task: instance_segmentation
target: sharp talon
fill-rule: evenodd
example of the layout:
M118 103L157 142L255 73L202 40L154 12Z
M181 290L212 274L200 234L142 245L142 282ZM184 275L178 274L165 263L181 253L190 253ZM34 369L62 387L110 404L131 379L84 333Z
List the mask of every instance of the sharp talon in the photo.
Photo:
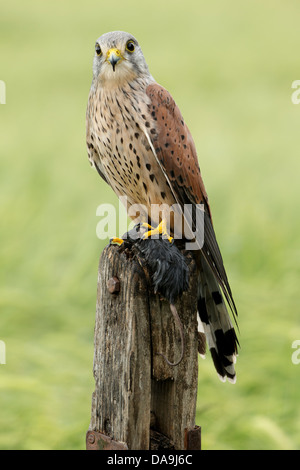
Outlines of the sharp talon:
M179 328L181 340L181 346L182 344L181 351L181 355L178 361L173 363L168 360L166 356L162 353L157 353L157 355L161 355L165 360L169 366L175 366L179 365L182 360L184 356L185 348L184 335L183 331L183 327L176 308L174 304L170 304L170 308L174 318L175 322Z
M115 238L111 238L110 241L110 245L116 245L121 246L124 242L124 240L117 237L113 237Z
M146 239L151 237L155 235L162 235L162 239L166 239L171 243L173 243L173 237L171 237L167 231L166 223L163 219L160 224L155 228L152 227L148 224L142 224L142 227L147 228L151 228L143 235L143 239Z

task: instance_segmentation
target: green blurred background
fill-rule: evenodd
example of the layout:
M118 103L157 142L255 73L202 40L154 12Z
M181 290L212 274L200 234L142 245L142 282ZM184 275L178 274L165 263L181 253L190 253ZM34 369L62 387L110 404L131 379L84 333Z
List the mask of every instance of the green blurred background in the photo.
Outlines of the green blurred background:
M299 309L299 204L300 106L292 103L292 81L300 79L299 58L299 1L217 0L113 1L31 1L12 0L1 5L0 26L0 78L7 86L6 105L0 105L0 217L1 221L0 242L0 339L6 343L6 365L0 365L0 449L83 449L90 418L91 395L93 390L93 342L98 260L105 243L96 238L96 207L103 202L117 203L115 195L89 166L85 145L85 111L92 76L91 71L95 39L106 31L128 30L138 38L153 76L172 93L195 139L202 173L210 199L217 235L239 311L241 349L237 364L238 380L235 386L219 382L210 358L199 362L199 385L197 423L201 425L204 449L300 449L300 366L292 363L292 342L300 338Z

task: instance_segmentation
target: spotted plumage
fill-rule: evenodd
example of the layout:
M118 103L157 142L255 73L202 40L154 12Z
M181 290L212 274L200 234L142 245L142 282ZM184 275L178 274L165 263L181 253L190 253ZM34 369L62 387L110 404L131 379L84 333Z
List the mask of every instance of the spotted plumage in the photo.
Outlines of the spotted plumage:
M118 196L127 196L129 205L140 204L149 208L151 204L160 204L163 197L175 201L167 181L161 181L161 170L157 165L156 159L147 136L148 130L154 136L155 126L153 117L148 115L149 99L145 92L149 83L144 80L139 80L132 84L124 83L122 87L108 89L99 87L92 89L89 97L88 116L88 129L87 138L89 159L112 188ZM147 214L143 213L144 219ZM100 104L95 106L95 102Z
M237 338L225 302L225 298L235 317L237 313L221 255L216 239L207 195L200 172L194 141L175 102L167 90L158 84L151 75L138 42L132 35L122 32L113 32L102 35L96 42L93 70L93 79L89 97L86 116L87 146L89 159L100 175L112 188L120 198L127 196L127 211L134 205L140 208L140 220L145 221L151 219L151 224L159 224L164 216L163 212L152 214L151 205L156 204L168 207L178 206L182 212L185 205L195 206L202 204L204 215L204 243L198 246L195 254L199 275L198 298L200 353L204 353L203 338L206 337L218 374L222 380L235 381L234 363L237 352ZM171 235L176 235L178 220L173 213L169 221L168 229ZM180 231L184 225L184 218L180 212ZM194 218L188 224L187 230L192 230ZM132 218L136 218L136 210L134 216L129 214Z

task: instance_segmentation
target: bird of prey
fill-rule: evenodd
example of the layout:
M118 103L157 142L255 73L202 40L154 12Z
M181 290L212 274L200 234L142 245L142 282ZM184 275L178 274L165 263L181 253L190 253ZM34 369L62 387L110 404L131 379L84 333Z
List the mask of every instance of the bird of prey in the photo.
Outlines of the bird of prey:
M153 204L181 207L202 205L204 213L204 241L195 251L199 279L198 286L198 324L199 336L206 339L217 373L222 381L227 380L234 383L236 379L235 366L238 343L237 337L226 304L230 307L235 321L237 312L219 248L216 239L208 198L201 175L194 141L178 107L169 92L155 81L150 73L139 43L131 34L120 31L105 33L96 41L93 65L93 78L89 96L86 117L86 136L89 161L120 198L126 197L128 211L132 205L138 205L140 218L149 229L145 234L145 239L156 233L164 234L170 242L176 234L175 217L170 217L167 225L161 212L156 220L149 216ZM193 233L194 218L188 221L189 228ZM203 345L199 351L204 355ZM146 224L151 220L151 226Z

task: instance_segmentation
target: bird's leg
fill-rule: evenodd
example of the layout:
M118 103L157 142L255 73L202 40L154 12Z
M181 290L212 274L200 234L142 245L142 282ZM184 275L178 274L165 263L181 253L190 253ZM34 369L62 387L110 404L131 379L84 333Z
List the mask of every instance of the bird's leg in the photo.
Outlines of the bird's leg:
M121 246L124 242L124 238L132 241L131 239L135 240L140 239L145 240L154 236L161 236L161 238L166 239L172 244L173 242L173 237L171 237L167 230L167 225L165 220L163 219L158 226L154 228L146 222L137 225L129 232L121 238L117 237L110 238L110 245L114 245ZM157 238L159 237L154 237Z
M149 223L145 222L143 223L141 223L140 228L143 229L143 234L142 238L144 238L144 235L150 231L151 230L153 230L153 228Z
M164 218L156 228L151 227L149 224L142 224L142 227L151 229L144 233L143 238L144 239L150 238L151 236L156 235L162 235L162 238L166 239L171 243L173 243L173 239L169 234L167 230L166 220L165 222Z

